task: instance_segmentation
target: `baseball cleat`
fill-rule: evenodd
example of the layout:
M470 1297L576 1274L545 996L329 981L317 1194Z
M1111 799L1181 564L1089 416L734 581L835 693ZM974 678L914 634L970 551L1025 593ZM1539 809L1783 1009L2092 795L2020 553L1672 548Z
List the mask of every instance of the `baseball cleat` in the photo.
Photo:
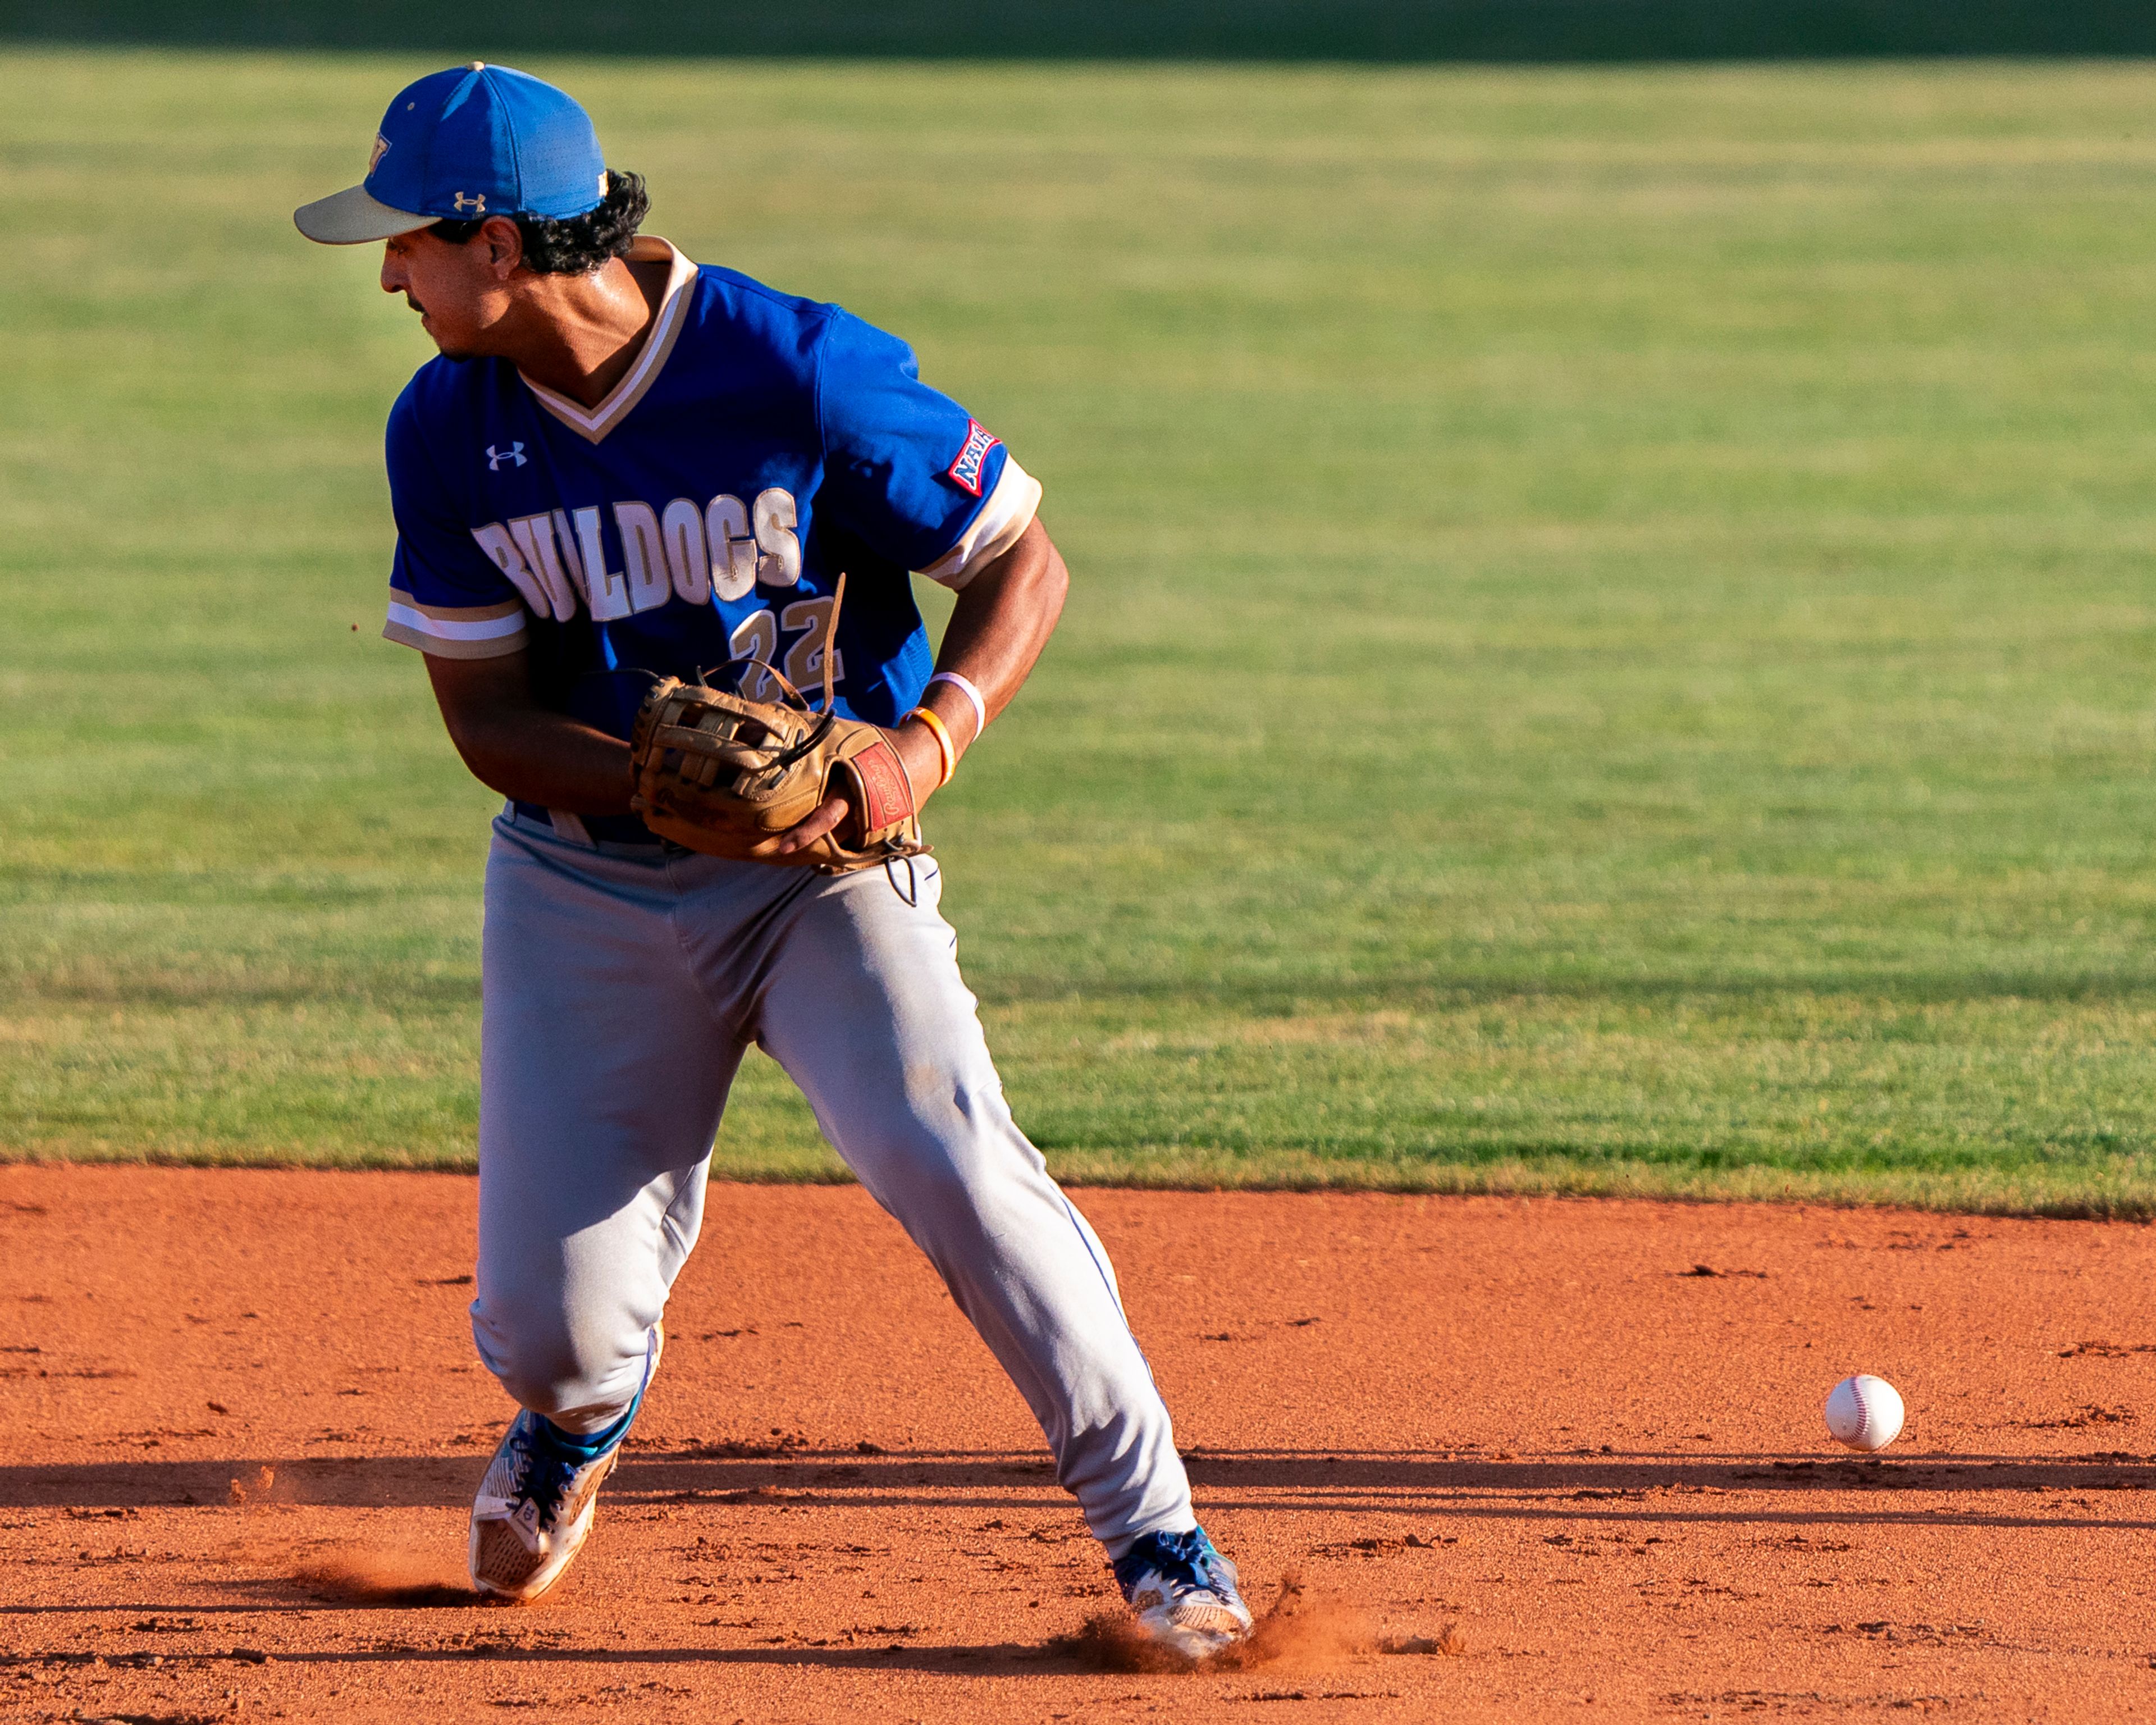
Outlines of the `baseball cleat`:
M518 1412L495 1453L475 1500L470 1527L469 1568L472 1584L481 1594L522 1603L536 1599L559 1579L590 1534L599 1488L619 1460L622 1441L639 1409L663 1348L663 1330L654 1325L642 1386L604 1450L594 1455L570 1443L547 1421L526 1409Z
M1194 1660L1219 1653L1250 1633L1254 1619L1238 1592L1236 1567L1218 1552L1200 1527L1184 1532L1153 1532L1142 1537L1112 1565L1115 1577L1141 1628L1155 1640Z

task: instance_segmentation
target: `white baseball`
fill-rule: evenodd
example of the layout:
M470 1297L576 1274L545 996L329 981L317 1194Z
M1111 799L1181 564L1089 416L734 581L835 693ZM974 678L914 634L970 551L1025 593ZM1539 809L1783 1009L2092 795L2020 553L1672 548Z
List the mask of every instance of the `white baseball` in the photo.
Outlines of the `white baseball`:
M1902 1429L1906 1412L1902 1397L1891 1384L1875 1375L1860 1374L1843 1379L1830 1393L1824 1411L1829 1433L1837 1440L1860 1451L1877 1451L1892 1442Z

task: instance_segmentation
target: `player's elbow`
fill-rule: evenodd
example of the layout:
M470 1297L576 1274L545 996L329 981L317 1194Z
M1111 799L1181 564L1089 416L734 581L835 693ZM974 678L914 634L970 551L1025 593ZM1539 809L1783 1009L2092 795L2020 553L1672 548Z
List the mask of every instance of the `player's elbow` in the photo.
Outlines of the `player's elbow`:
M1066 563L1037 517L1013 552L1018 596L1035 622L1036 639L1043 641L1055 627L1067 597L1070 578Z
M532 711L527 666L523 654L465 660L429 655L426 665L445 730L465 767L484 784L506 795L515 794L502 781L514 773L517 757L516 732L520 725L527 725Z
M472 776L490 788L505 796L514 796L515 761L512 753L487 735L485 726L446 720L446 727L454 747Z
M1070 582L1068 567L1057 548L1050 541L1046 547L1047 555L1040 578L1042 602L1051 624L1059 617L1068 594Z
M441 711L444 728L455 751L472 775L493 789L502 788L495 781L501 773L504 752L501 726L486 709L468 705L443 703Z

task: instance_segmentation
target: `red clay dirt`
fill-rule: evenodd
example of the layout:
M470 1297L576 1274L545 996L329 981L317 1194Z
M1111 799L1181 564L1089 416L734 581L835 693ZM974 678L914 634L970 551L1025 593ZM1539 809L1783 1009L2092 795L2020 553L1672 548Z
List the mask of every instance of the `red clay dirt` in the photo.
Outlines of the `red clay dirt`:
M1294 1194L1080 1194L1116 1256L1132 1317L1177 1415L1204 1520L1264 1603L1300 1579L1260 1658L1202 1673L1142 1671L1106 1624L1113 1592L1020 1402L894 1224L856 1189L714 1187L703 1243L674 1298L666 1366L576 1570L536 1607L483 1608L462 1592L464 1515L509 1408L473 1358L465 1322L475 1189L449 1175L0 1167L0 1716L32 1719L598 1717L696 1721L1692 1718L1875 1713L2081 1720L2156 1711L2156 1622L2150 1621L2156 1232L2137 1226L1740 1206ZM1876 1463L1833 1448L1819 1412L1832 1383L1856 1369L1892 1378L1911 1409L1905 1437Z

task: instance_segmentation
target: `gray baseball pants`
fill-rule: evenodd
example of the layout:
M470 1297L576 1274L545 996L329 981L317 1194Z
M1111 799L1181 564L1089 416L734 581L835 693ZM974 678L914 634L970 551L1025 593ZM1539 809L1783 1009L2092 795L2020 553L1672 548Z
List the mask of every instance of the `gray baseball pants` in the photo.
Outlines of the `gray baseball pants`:
M1092 1532L1116 1556L1140 1534L1196 1525L1169 1416L1126 1319L1105 1250L1013 1121L956 959L956 933L939 915L940 871L932 858L844 875L706 857L673 848L594 845L580 833L508 812L497 819L486 876L480 1161L480 1245L472 1325L481 1359L518 1403L575 1432L598 1431L620 1417L641 1382L648 1337L699 1234L711 1150L731 1083L747 1046L759 1044L801 1087L824 1133L866 1189L921 1247L1030 1407Z

